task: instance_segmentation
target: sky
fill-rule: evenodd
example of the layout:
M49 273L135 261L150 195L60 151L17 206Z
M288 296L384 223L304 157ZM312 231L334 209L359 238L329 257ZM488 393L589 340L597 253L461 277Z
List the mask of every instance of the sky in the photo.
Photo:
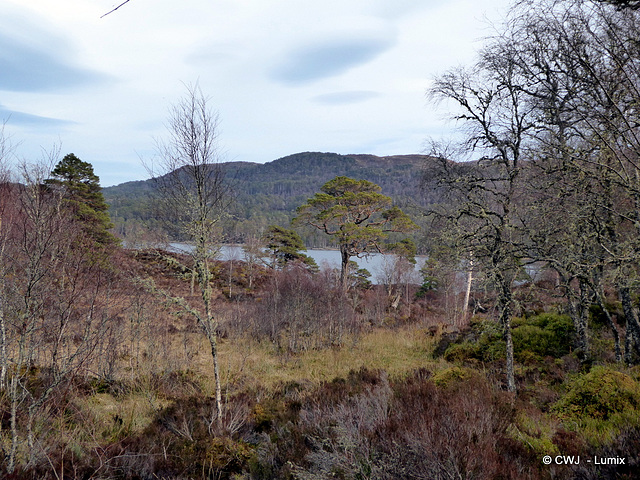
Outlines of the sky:
M447 112L429 103L424 94L435 76L451 68L472 63L482 42L505 15L509 0L132 0L104 18L99 18L120 3L113 0L0 0L0 119L20 158L33 161L58 148L92 164L104 187L149 177L142 163L154 160L157 142L167 137L166 124L169 108L185 95L187 86L198 84L213 110L219 114L221 161L246 161L262 163L303 151L387 155L423 153L426 139L447 137L454 126L445 121Z

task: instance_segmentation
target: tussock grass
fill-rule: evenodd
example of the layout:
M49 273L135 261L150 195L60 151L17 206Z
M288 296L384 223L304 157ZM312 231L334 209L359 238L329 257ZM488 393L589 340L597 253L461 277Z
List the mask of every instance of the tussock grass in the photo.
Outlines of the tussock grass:
M169 405L168 401L159 399L149 394L131 393L118 399L107 393L97 393L89 397L76 401L79 417L86 426L90 425L94 436L99 439L114 441L121 437L141 433L153 420L158 410Z
M348 339L341 347L308 351L295 355L279 353L268 341L260 342L247 338L239 338L226 340L220 344L221 372L227 387L232 391L262 387L268 388L282 383L306 381L316 383L346 376L350 370L357 370L364 366L369 369L383 369L391 376L401 376L418 368L437 370L444 368L449 364L442 360L432 360L431 355L435 341L421 325L410 325L396 329L375 329L355 339ZM204 341L194 338L201 341L200 353L191 365L204 379L204 390L210 392L213 387L213 376L210 357Z

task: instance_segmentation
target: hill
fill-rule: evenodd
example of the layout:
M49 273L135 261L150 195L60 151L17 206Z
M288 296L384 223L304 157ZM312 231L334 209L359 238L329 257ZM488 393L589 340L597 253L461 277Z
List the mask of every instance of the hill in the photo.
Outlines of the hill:
M295 209L316 192L327 181L339 175L368 180L380 185L383 193L392 197L397 205L417 217L419 208L438 200L419 186L423 171L435 160L427 155L403 155L380 157L372 155L343 155L332 153L305 152L291 155L263 164L247 162L229 162L221 164L235 193L235 200L231 213L232 220L225 227L226 241L241 242L249 235L258 235L270 224L288 225L295 213ZM129 182L104 189L104 196L110 207L110 214L119 234L125 236L141 225L151 229L160 228L153 202L153 180ZM316 232L301 232L308 246L322 246L325 239Z

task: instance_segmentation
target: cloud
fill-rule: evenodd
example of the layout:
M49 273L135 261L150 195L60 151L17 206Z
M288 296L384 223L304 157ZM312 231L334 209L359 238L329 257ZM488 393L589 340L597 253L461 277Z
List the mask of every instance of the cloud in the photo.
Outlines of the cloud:
M30 126L49 127L69 125L75 123L70 121L35 115L7 109L0 104L0 123L6 122L11 125L22 126Z
M319 95L312 99L314 102L327 105L343 105L363 102L381 96L380 93L372 91L345 91L343 92L337 92Z
M60 48L61 41L53 36L45 34L39 42L17 36L13 36L0 32L0 90L22 92L49 92L69 89L104 81L108 76L87 69L74 66L69 61L70 52L64 48ZM56 50L52 50L51 46L56 46Z
M237 52L243 48L243 46L236 43L231 43L220 42L211 44L206 43L198 45L194 48L192 53L186 55L185 60L189 64L197 66L204 65L214 65L231 61L237 56Z
M432 10L447 3L446 0L430 0L428 3L421 0L395 0L391 2L387 0L376 0L370 2L369 6L376 14L385 19L396 18L410 15L421 10Z
M297 48L289 52L284 60L271 71L272 78L286 84L303 84L341 74L355 67L369 62L393 46L395 39L383 35L383 37L359 38L333 39Z

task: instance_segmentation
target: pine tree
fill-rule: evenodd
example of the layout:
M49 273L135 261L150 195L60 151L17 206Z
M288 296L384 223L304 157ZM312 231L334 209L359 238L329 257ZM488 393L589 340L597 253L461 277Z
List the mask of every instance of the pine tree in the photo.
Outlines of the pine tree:
M291 262L298 261L303 263L313 270L318 270L316 262L310 257L303 253L306 249L302 240L297 232L275 225L271 225L263 237L264 240L272 258L272 267L281 269Z
M373 252L383 252L384 246L382 242L389 232L410 232L418 227L398 206L392 206L392 199L380 193L381 187L374 183L364 180L357 180L342 176L339 176L321 186L321 192L317 193L304 204L297 209L298 216L293 220L293 225L310 225L333 237L340 249L342 259L341 266L341 282L345 291L348 287L350 261L352 257L361 257Z
M98 177L95 173L91 164L81 160L71 152L59 162L51 173L51 178L44 181L50 188L60 188L68 206L73 210L75 218L82 223L88 236L100 245L111 245L119 242L109 231L113 226L108 215L108 206L104 199Z

